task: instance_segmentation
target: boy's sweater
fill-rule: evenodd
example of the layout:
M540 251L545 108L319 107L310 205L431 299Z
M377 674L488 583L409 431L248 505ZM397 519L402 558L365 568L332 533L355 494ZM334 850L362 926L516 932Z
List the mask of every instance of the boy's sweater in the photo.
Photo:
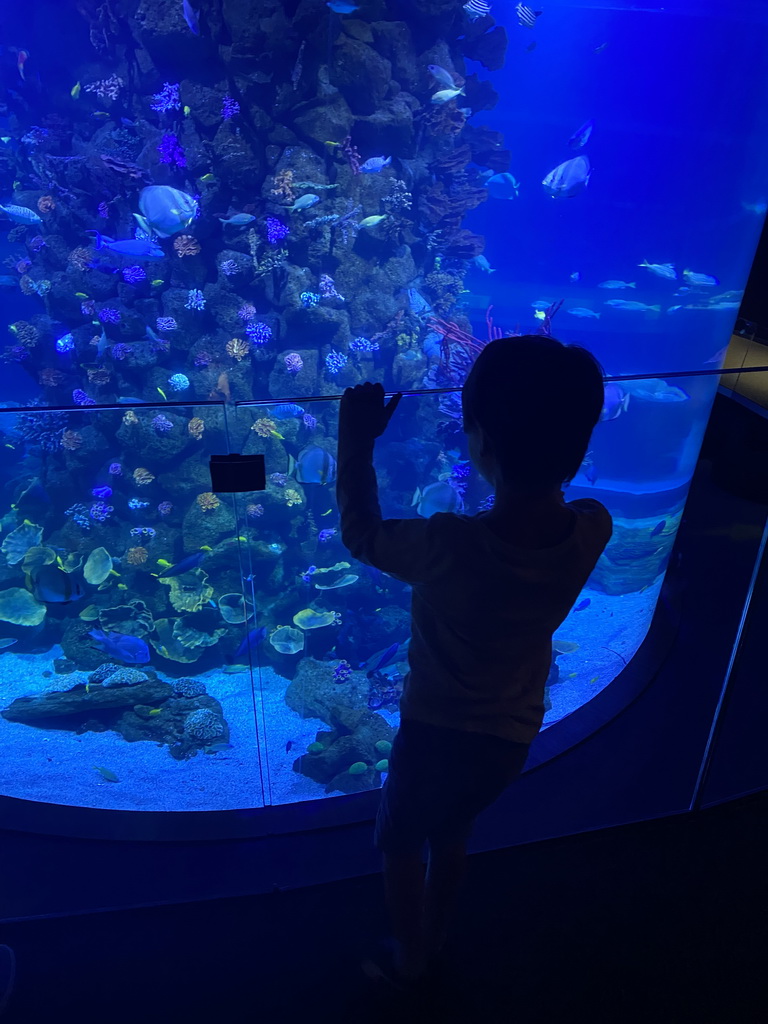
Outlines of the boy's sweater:
M341 540L355 558L412 586L412 637L408 653L409 665L400 706L402 717L456 729L498 736L524 744L533 741L544 718L544 688L551 664L553 634L567 616L612 534L612 520L605 506L592 499L576 500L567 506L575 512L573 530L563 544L540 550L519 548L500 539L489 527L483 513L474 516L438 513L427 519L382 519L373 464L373 442L339 438L337 496L341 517Z

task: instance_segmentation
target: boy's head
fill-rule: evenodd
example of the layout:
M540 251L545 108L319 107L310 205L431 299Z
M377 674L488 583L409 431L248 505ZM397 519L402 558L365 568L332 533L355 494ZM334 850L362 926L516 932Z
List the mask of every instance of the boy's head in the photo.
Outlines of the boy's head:
M464 429L468 436L471 460L487 480L496 486L503 485L524 493L544 493L557 489L576 475L585 456L592 431L599 419L604 400L603 370L596 359L584 347L565 345L552 338L529 335L494 340L483 349L469 373L462 392Z

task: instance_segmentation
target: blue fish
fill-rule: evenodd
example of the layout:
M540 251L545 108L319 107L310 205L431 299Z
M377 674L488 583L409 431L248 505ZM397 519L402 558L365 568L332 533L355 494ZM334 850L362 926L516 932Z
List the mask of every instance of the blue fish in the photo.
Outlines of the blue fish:
M275 419L282 420L302 416L305 411L303 407L292 403L284 403L270 408L270 415Z
M489 195L494 198L500 199L511 200L517 198L519 194L519 183L511 173L507 172L494 174L486 180L486 185Z
M412 505L416 506L418 514L424 518L428 518L437 512L461 512L463 508L463 501L457 490L447 481L439 481L428 485L423 489L417 488L413 498Z
M591 599L585 598L575 606L574 611L579 612L577 611L585 610L591 603Z
M198 35L200 34L199 23L199 11L194 10L188 0L183 0L183 15L186 23L193 34Z
M386 158L380 156L367 159L360 167L360 173L378 173L385 167L391 163L391 156Z
M113 631L107 632L97 629L89 631L88 635L94 639L98 650L102 651L111 658L132 665L147 664L150 659L149 649L145 641L137 637Z
M651 530L650 535L651 537L655 537L659 535L664 529L666 525L666 520L662 520Z
M242 656L249 650L254 650L264 639L266 635L266 627L262 626L251 630L243 640L235 653L234 657L238 658Z
M343 14L349 14L359 9L358 6L346 0L327 0L326 6L336 13Z
M135 259L165 259L165 253L151 238L141 238L114 240L95 230L88 230L88 234L94 237L94 245L96 249L106 248L121 255L129 256Z
M18 278L8 275L0 275L0 287L14 287L18 284L19 280Z
M208 551L200 550L185 558L181 561L170 568L157 575L161 578L167 578L181 575L198 567L205 559L208 555Z
M316 445L309 445L301 451L296 459L289 455L289 474L294 474L297 481L303 484L308 483L325 484L334 483L336 476L336 461L330 453Z
M395 642L383 652L378 652L365 661L358 665L358 669L365 669L367 677L371 677L374 673L379 671L391 662L392 662L401 646L399 642Z
M571 149L580 149L586 144L590 137L595 123L594 119L590 119L581 126L568 141L568 144Z

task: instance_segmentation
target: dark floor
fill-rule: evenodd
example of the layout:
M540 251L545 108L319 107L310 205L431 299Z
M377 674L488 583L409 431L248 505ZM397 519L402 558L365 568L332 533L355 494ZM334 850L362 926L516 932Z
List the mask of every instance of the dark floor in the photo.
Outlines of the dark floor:
M593 1024L750 1024L768 1019L768 931L766 905L768 890L768 792L692 815L473 856L447 979L420 1001L392 997L362 979L358 963L385 932L380 877L372 876L263 896L17 923L4 926L0 939L16 947L19 985L8 1015L9 1022L71 1021L116 1024L127 1022L259 1021L358 1022L428 1020L436 1022L589 1022Z

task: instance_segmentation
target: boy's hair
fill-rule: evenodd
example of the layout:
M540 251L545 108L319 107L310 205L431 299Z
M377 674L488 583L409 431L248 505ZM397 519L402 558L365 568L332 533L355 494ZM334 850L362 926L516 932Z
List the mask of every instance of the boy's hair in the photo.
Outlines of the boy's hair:
M565 345L550 337L527 335L494 340L484 348L473 365L462 390L462 407L465 431L480 427L486 436L505 483L519 482L528 490L544 490L568 482L576 475L586 454L591 433L599 419L604 402L603 368L591 353L578 345Z

